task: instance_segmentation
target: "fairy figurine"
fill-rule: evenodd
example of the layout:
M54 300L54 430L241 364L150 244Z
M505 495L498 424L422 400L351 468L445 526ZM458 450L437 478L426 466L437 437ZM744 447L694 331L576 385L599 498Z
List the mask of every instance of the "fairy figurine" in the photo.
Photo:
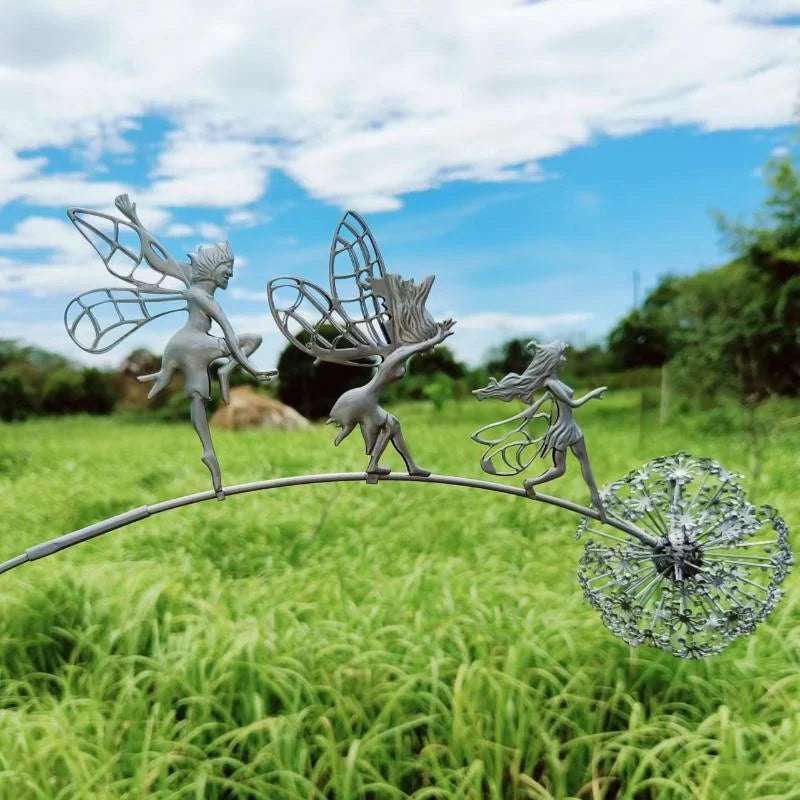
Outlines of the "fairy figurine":
M517 475L529 467L537 457L551 454L553 465L538 477L525 479L523 485L529 496L535 497L535 486L557 479L564 474L566 467L566 453L569 448L579 461L583 478L590 492L592 503L604 521L605 512L592 472L582 432L573 415L573 410L593 399L602 397L608 387L599 387L577 399L573 398L573 390L558 378L558 371L566 361L566 343L557 340L543 346L531 341L526 347L533 357L529 365L522 374L510 373L498 381L492 377L487 386L473 392L478 399L498 398L506 402L516 398L527 404L527 408L512 417L488 425L475 432L471 439L488 447L481 459L481 468L488 473L498 475ZM534 394L541 390L545 391L534 403ZM549 411L539 411L549 400Z
M64 318L68 334L79 347L90 353L106 353L150 321L178 311L188 312L185 324L167 343L160 370L154 374L139 376L138 381L153 383L148 399L163 390L178 371L183 376L185 393L190 399L190 416L203 448L202 460L209 471L214 491L219 499L224 499L220 468L210 435L206 407L211 398L210 370L215 367L223 402L230 402L229 375L239 365L259 381L269 381L278 371L261 371L248 359L262 343L261 337L254 334L238 336L214 295L217 289L226 289L233 272L234 255L228 242L202 247L188 255L188 263L176 262L144 226L127 194L116 197L115 205L125 219L82 208L68 208L68 217L100 256L110 274L126 282L130 287L96 289L79 295L68 304ZM220 326L222 337L213 336L210 332L212 322Z
M427 477L431 473L415 463L404 438L399 420L380 406L380 397L386 386L404 375L411 356L429 350L452 335L453 320L436 323L425 306L434 278L428 276L418 284L387 272L373 235L362 218L356 212L348 211L339 223L332 242L329 259L330 293L303 278L281 277L271 280L268 286L269 305L274 319L284 336L300 350L320 361L373 368L373 376L365 385L343 393L331 408L328 422L340 428L333 443L338 446L358 425L369 460L366 473L373 482L391 471L378 463L389 442L400 455L410 475Z

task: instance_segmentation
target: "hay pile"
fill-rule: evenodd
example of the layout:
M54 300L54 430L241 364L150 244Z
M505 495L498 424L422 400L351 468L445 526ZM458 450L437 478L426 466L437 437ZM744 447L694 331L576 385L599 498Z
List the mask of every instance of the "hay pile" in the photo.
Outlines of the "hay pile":
M251 386L240 386L231 389L230 405L221 405L210 420L212 426L233 430L244 428L261 427L296 429L309 427L310 423L293 408L267 396L256 393Z

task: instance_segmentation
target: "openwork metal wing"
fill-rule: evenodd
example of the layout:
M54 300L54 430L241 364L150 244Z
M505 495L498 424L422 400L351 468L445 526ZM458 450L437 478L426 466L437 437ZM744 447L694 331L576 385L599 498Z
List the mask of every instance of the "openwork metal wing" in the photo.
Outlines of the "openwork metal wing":
M329 259L329 276L331 295L343 316L350 320L359 322L369 339L379 344L386 345L393 341L390 317L374 290L372 280L386 277L386 269L375 239L365 221L356 212L347 211L338 225L332 241Z
M485 426L471 435L472 440L487 447L481 458L481 468L489 474L501 476L513 476L519 474L528 468L540 452L545 435L552 423L553 405L550 401L548 410L532 413L530 408L512 417Z
M103 353L109 351L123 340L152 320L188 308L183 293L176 292L172 293L163 292L152 294L135 289L123 288L104 288L86 292L71 300L65 311L64 322L70 338L83 350L93 353Z
M302 351L320 360L355 366L374 366L376 357L387 355L392 350L392 346L370 338L374 328L368 321L351 319L342 309L338 301L313 282L293 277L280 277L270 281L268 285L268 301L273 318L285 337Z
M166 291L179 288L177 281L184 287L189 285L189 277L186 271L187 266L173 260L162 246L139 224L135 206L126 195L121 195L115 200L116 205L131 222L105 213L82 208L68 208L67 215L81 234L92 246L101 258L108 271L114 276L145 290Z

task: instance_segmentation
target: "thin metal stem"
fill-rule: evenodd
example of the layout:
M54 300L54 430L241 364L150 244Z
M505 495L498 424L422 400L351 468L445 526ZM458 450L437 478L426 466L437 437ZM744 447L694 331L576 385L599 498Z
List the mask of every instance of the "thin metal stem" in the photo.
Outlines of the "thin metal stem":
M759 546L770 546L779 544L777 540L769 540L767 541L755 542L740 544L731 544L725 548L730 550L747 548ZM711 546L713 547L704 546L702 551L707 552L722 548L721 544L720 546Z
M772 562L772 558L766 557L744 556L727 555L727 554L704 553L705 561L716 561L754 567L766 566Z
M700 495L707 481L709 473L705 473L700 484L698 488L684 512L684 513L688 513L692 508Z
M213 489L136 508L29 548L22 554L0 564L0 575L24 563L45 557L106 533L119 529L139 520L174 509L218 498ZM389 481L441 484L503 493L552 505L601 522L599 511L563 499L538 493L532 499L520 488L486 481L446 475L414 476L403 473L380 476L379 483ZM374 478L363 473L335 473L295 476L246 483L223 488L223 495L228 496L295 486L340 482L365 482ZM608 516L604 523L633 537L646 546L654 547L658 540L631 524Z
M642 552L651 552L647 548L634 545L632 545L624 539L606 533L590 526L587 526L587 530L594 534L608 539L620 544L630 547L635 550Z
M661 611L663 605L666 598L666 592L662 592L660 600L654 612L651 622L650 629L654 630L657 619Z
M663 575L657 574L654 577L653 581L635 595L639 601L640 604L643 609L663 579Z

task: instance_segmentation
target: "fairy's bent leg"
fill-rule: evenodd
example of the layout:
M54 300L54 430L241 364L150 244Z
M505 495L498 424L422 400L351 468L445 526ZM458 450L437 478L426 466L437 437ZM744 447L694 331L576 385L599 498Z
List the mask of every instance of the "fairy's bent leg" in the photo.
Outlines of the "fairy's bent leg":
M203 447L202 461L207 467L210 473L213 487L218 499L226 499L222 488L220 467L213 447L207 418L204 398L195 392L191 398L191 420Z
M373 474L383 475L391 473L389 468L379 466L379 460L385 450L392 435L391 422L394 418L390 415L387 415L386 419L378 431L372 447L367 449L370 454L370 460L366 472Z
M154 382L147 396L149 400L165 388L170 383L176 368L172 365L165 365L162 361L162 368L156 373L138 376L137 379L140 382Z
M527 494L531 496L535 496L534 486L551 481L563 475L566 467L566 452L561 450L553 449L553 462L554 466L536 478L532 478L526 479L523 483L523 487Z
M238 363L234 357L230 356L213 363L222 363L217 372L220 385L220 391L223 401L227 404L230 399L230 375ZM262 337L254 334L246 334L238 337L239 346L248 357L254 353L262 343Z
M391 442L395 449L401 456L405 462L408 473L413 476L428 477L431 473L417 465L410 453L407 445L404 439L399 422L396 418L392 417L393 423L393 432L391 436Z
M592 503L599 513L601 521L605 521L606 517L604 507L600 498L599 491L594 479L589 460L585 444L585 440L582 438L571 447L572 451L579 461L583 478L590 491Z

